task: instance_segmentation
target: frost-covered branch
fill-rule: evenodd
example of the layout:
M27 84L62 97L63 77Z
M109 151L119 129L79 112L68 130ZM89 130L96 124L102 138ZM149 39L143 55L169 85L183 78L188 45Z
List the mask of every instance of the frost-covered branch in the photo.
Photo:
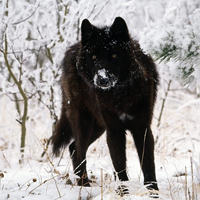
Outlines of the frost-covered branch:
M18 81L12 70L11 66L8 60L8 47L7 36L5 32L5 51L3 52L5 63L10 75L12 78L15 84L16 84L20 94L22 96L24 105L22 120L21 127L21 142L20 149L22 157L23 159L23 155L25 146L26 128L26 124L28 109L28 99L23 88L22 87L21 81Z
M190 21L184 21L182 16L176 17L177 19L172 22L165 21L155 24L151 27L146 28L143 33L141 42L144 49L148 52L153 55L155 59L165 63L172 63L168 65L170 74L184 85L194 83L200 84L200 34L199 36L200 28L200 8L195 9L190 11L190 15L186 17Z

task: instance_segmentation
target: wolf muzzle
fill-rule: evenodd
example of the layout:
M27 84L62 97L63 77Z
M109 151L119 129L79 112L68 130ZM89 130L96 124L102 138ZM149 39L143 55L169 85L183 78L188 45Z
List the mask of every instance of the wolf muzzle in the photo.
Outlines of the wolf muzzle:
M98 70L94 77L94 82L95 86L96 86L102 89L111 89L109 88L114 87L117 82L117 79L115 75L111 74L107 71L104 69L100 69L102 70Z
M112 83L110 79L106 77L101 77L103 76L99 75L97 77L96 83L98 87L107 88L107 87L111 87L112 85Z

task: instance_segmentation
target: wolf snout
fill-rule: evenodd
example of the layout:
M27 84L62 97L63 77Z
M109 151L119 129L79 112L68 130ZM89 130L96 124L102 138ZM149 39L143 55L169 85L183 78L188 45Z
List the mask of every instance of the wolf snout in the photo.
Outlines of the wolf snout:
M112 85L112 84L111 80L107 77L103 77L100 75L98 75L97 78L97 82L96 82L98 86L104 88L111 87Z
M98 70L94 77L93 82L94 80L94 85L98 87L98 88L105 89L111 89L109 88L114 87L117 82L117 79L115 75L111 73L110 74L107 70L103 69L99 69L101 70Z

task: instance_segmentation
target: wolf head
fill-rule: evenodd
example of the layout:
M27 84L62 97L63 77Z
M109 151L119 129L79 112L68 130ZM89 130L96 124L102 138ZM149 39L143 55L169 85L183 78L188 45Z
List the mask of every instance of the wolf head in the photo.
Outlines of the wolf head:
M82 37L80 54L77 59L77 68L79 73L86 82L92 87L100 89L110 89L114 87L126 78L130 70L126 70L130 65L130 38L127 26L125 21L121 17L117 17L114 21L112 25L108 27L99 28L91 24L87 19L83 20L81 27L81 35Z

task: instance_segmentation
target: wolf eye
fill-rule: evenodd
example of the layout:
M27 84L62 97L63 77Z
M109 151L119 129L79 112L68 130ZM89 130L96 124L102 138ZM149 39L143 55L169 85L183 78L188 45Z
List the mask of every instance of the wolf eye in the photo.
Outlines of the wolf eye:
M116 54L112 54L112 58L116 58L118 56Z
M93 55L92 58L94 61L96 59L96 55Z

